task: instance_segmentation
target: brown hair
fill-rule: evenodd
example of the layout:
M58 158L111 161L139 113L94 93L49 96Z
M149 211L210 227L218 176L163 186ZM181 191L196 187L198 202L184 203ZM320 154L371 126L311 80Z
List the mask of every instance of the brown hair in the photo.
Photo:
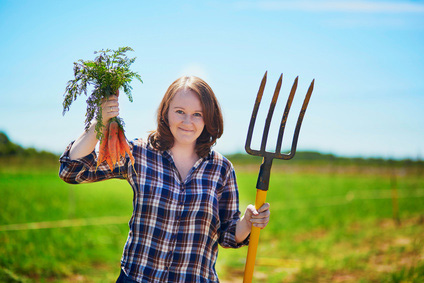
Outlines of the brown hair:
M223 132L223 119L220 107L214 93L209 85L203 80L194 76L183 76L172 83L166 92L157 110L157 130L151 132L148 138L149 141L154 148L158 150L168 150L174 145L174 138L170 130L168 120L168 112L171 101L179 90L188 88L198 95L202 106L203 114L203 118L205 126L200 136L198 137L195 148L196 152L200 157L204 157L209 153L211 148L221 136Z

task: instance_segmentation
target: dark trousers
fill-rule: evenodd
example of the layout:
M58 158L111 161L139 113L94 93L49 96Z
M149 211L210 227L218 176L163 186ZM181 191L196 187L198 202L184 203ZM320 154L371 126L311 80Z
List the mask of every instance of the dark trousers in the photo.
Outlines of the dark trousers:
M126 275L123 271L122 268L119 276L116 282L117 283L136 283L138 282L131 279L127 276Z

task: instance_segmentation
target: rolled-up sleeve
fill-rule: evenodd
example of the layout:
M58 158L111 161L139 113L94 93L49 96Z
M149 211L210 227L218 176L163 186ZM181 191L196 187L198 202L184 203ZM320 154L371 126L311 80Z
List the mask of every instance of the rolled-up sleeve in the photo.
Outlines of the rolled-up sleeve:
M76 184L101 181L106 179L117 178L125 179L127 165L127 161L122 159L112 172L106 163L104 162L97 167L97 155L95 151L92 152L86 156L75 160L70 159L69 154L74 142L71 142L59 159L60 162L59 177L64 181L71 184Z
M237 222L240 220L239 199L238 189L236 179L234 168L231 165L231 167L227 174L225 184L223 188L219 202L219 210L221 225L220 230L219 243L222 247L227 248L238 248L247 245L249 242L249 236L243 242L237 243L235 239L236 229Z

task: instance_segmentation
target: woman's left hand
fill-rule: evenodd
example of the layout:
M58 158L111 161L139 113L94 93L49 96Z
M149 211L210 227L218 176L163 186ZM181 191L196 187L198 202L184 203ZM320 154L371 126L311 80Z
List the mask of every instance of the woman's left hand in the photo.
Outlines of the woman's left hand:
M269 203L265 203L257 210L256 211L255 206L251 205L248 205L245 212L244 216L247 221L250 225L250 227L254 226L262 229L266 227L269 221L270 215L270 205Z

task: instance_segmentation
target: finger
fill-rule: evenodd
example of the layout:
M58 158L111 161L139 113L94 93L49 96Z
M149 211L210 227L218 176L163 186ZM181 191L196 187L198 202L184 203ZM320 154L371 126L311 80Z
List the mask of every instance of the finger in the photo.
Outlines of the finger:
M247 206L246 211L246 212L250 213L251 216L257 215L259 214L254 205L251 204Z
M109 114L114 117L119 115L119 107L111 107Z
M264 203L258 210L259 214L261 212L263 212L267 210L269 210L270 206L270 204L268 203Z
M119 106L119 102L116 100L108 100L110 101L105 101L107 102L103 103L103 106L107 107L108 106Z
M119 105L115 103L111 103L107 102L109 103L105 103L101 106L103 114L104 114L108 115L107 114L114 111L119 110Z
M257 222L253 223L252 221L251 225L255 227L266 227L268 225L269 221L267 222Z
M112 106L107 106L106 111L108 111L110 113L119 112L119 106L115 105L110 105Z
M109 114L110 118L111 118L115 117L119 115L119 111L113 111L115 112L110 112Z
M108 101L104 103L103 103L102 107L105 111L109 112L114 110L119 109L119 102L117 101Z
M265 223L269 222L269 217L265 217L263 218L252 218L249 220L253 223Z
M251 216L255 218L260 218L269 217L270 215L270 210L266 210L262 212L261 212L254 216Z
M101 102L102 100L102 104L103 103L110 101L113 101L118 100L118 96L114 95L112 95L107 98L102 98Z

